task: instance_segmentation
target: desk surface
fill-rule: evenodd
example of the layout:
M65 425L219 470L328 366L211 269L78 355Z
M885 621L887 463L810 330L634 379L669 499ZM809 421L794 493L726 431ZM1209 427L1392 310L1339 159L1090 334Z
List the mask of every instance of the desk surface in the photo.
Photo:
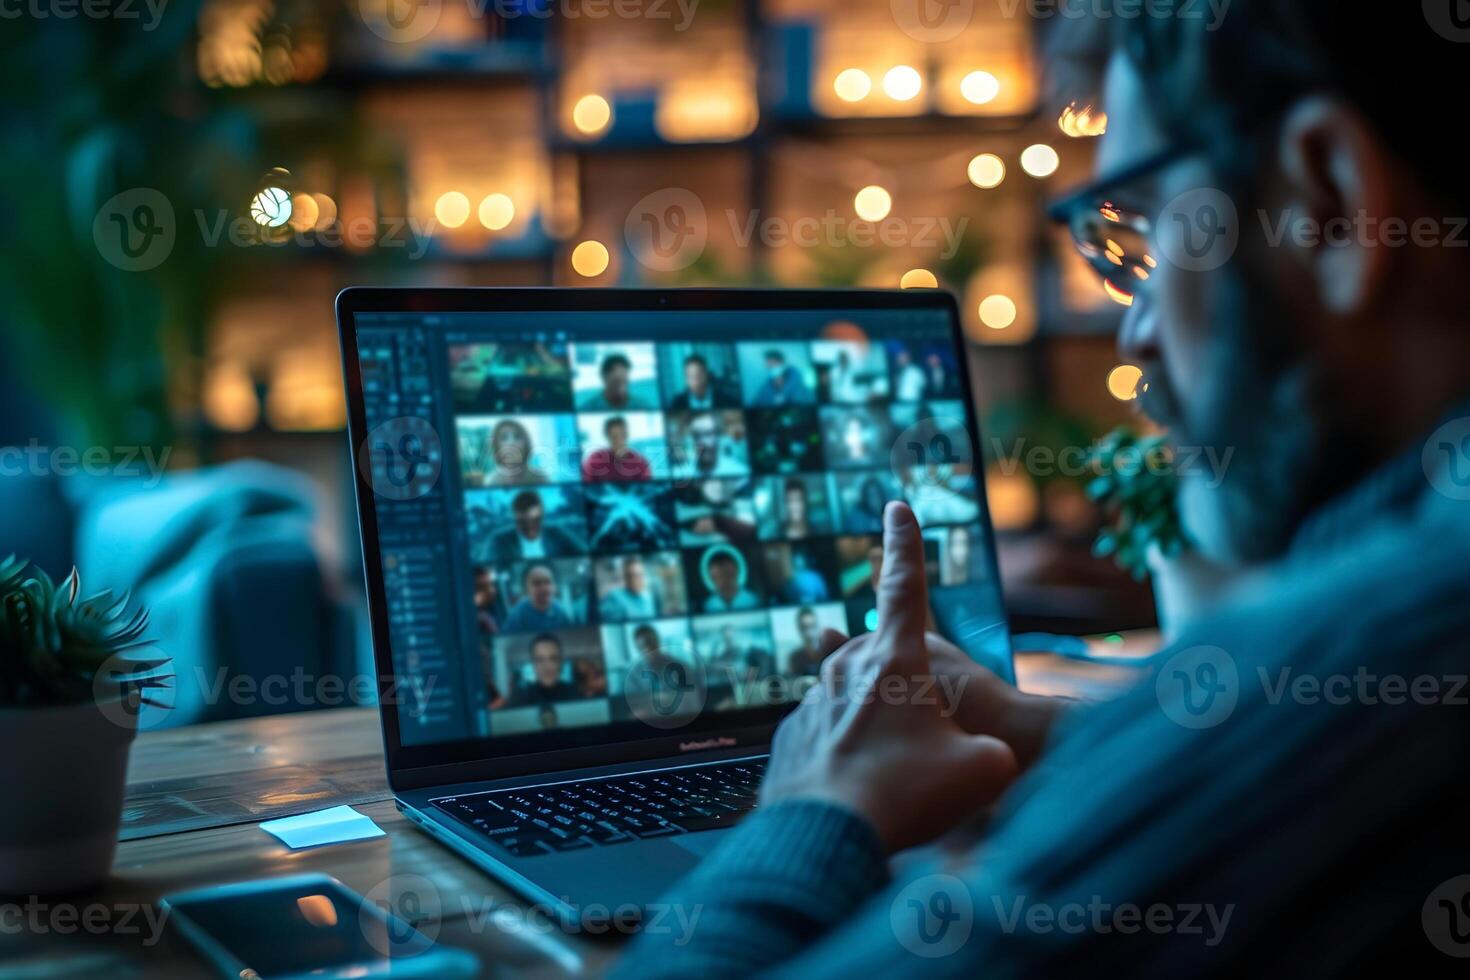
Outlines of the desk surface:
M211 724L140 734L132 750L121 838L110 881L85 895L43 902L36 913L26 909L28 929L0 920L0 974L8 978L207 976L206 966L166 928L157 928L157 900L165 894L214 884L309 872L329 873L360 893L379 895L405 885L422 895L426 879L439 900L439 913L424 926L443 942L474 950L483 962L482 976L567 977L600 974L618 950L605 939L568 935L527 914L507 889L416 830L396 810L386 787L376 709L348 708ZM386 831L388 836L294 853L256 826L261 820L343 804L354 805ZM1090 694L1116 685L1127 671L1032 656L1017 658L1022 688L1047 693ZM70 924L70 915L114 924L91 934Z

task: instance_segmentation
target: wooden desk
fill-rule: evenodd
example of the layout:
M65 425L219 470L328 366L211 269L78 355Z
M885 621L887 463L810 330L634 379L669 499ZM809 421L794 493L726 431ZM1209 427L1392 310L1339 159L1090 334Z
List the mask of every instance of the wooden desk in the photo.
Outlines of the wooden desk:
M441 941L477 952L484 976L563 978L601 974L619 950L615 940L563 933L546 920L533 917L509 891L411 826L396 810L386 787L376 709L346 708L142 733L133 747L121 840L110 882L83 895L47 900L39 908L46 928L16 928L15 913L3 911L25 900L0 898L0 977L13 978L209 976L206 966L166 928L156 929L158 899L165 894L209 885L306 872L328 872L358 892L375 896L404 886L438 895L439 914L421 920L421 927ZM294 852L256 826L262 820L344 804L353 804L387 832L387 837ZM1018 657L1018 673L1025 688L1050 693L1094 695L1123 681L1119 668L1098 668L1058 658ZM75 918L88 913L116 927L63 934L49 917L66 907Z

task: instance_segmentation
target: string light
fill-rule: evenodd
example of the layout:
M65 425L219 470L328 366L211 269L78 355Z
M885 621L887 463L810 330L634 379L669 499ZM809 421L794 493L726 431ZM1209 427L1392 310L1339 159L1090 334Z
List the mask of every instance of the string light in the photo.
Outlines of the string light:
M869 75L861 69L849 68L840 72L834 80L834 90L839 99L851 103L861 101L869 95L872 89L872 81Z
M446 192L440 195L435 204L434 209L435 217L439 224L451 229L456 229L463 225L469 217L470 211L470 202L466 195L456 190Z
M890 213L892 206L891 196L887 190L877 185L868 185L858 191L854 198L854 210L862 220L874 222L882 220Z
M600 133L610 125L612 113L611 106L604 97L594 94L581 96L574 106L572 116L573 125L580 133L591 136Z
M965 75L960 84L961 95L969 102L976 105L985 105L993 101L999 95L1001 87L999 80L990 72L976 70Z
M509 196L497 192L486 196L479 205L478 212L479 221L489 231L500 231L507 227L515 217L514 203Z
M891 98L901 102L908 101L916 97L922 89L923 82L922 77L916 69L907 65L897 65L884 74L883 85L884 92Z
M588 278L595 277L606 271L610 263L610 256L607 247L596 240L586 240L577 245L572 252L571 259L573 268L578 274Z
M1034 144L1024 149L1020 157L1021 166L1028 175L1040 179L1051 176L1058 168L1060 163L1058 154L1051 146L1044 144Z
M1006 170L1004 163L999 156L989 153L982 153L972 158L967 167L968 178L974 186L984 189L991 189L1000 185L1005 178Z

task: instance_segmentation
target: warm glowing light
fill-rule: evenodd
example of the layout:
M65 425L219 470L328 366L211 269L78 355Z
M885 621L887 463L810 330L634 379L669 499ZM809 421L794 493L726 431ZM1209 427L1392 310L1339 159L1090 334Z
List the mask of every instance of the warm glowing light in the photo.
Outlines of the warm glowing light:
M1112 300L1122 306L1129 307L1133 304L1133 295L1123 290L1117 286L1110 280L1104 278L1103 285L1105 294Z
M655 114L655 128L661 137L671 142L724 141L742 138L753 131L758 120L758 110L752 90L743 78L736 77L696 77L671 81L660 91Z
M1058 168L1060 162L1057 152L1047 144L1033 144L1023 151L1020 158L1022 168L1029 175L1036 178L1045 178L1051 176Z
M922 89L923 83L922 77L916 69L907 65L899 65L890 69L883 77L883 89L888 96L896 101L908 101L916 97Z
M1059 127L1064 134L1073 138L1096 137L1106 132L1108 115L1089 104L1079 108L1075 101L1064 109L1059 119Z
M976 105L984 105L990 103L999 95L1001 86L999 80L991 73L984 71L974 71L964 76L960 84L961 94L969 102Z
M260 405L253 379L244 365L232 361L214 366L207 371L203 389L202 406L205 416L214 427L226 431L247 431L257 425L260 414Z
M1135 277L1143 281L1147 281L1149 278L1149 272L1142 267L1136 266L1131 269Z
M859 102L868 96L872 89L872 81L870 77L865 71L855 68L849 68L839 72L834 81L834 90L838 98L846 102Z
M1142 258L1143 263L1147 265L1151 268L1157 268L1157 261L1149 254L1144 254Z
M989 153L982 153L972 158L967 167L968 178L974 186L984 189L990 189L998 186L1003 182L1006 172L1005 164L999 156Z
M269 228L279 228L290 220L292 212L291 196L280 187L265 187L255 195L251 202L249 210L251 218L261 226Z
M571 256L572 268L580 275L587 277L596 277L606 271L610 262L610 256L607 247L594 239L582 242L575 247Z
M1002 330L1010 326L1016 321L1018 312L1014 301L1005 295L996 294L984 298L979 305L979 315L982 323L991 329Z
M323 193L315 193L310 196L317 206L318 216L315 226L315 230L325 230L329 228L335 223L338 213L336 202L329 196Z
M904 289L919 288L938 288L938 280L934 273L924 268L916 268L904 273L900 281L900 287Z
M1130 401L1137 397L1138 387L1142 377L1142 370L1133 365L1123 364L1116 367L1108 374L1106 382L1108 390L1113 397L1120 401Z
M486 196L481 202L478 209L478 217L481 224L489 231L500 231L507 227L515 217L514 201L505 194L496 192Z
M868 185L857 192L854 198L854 208L858 216L865 221L879 221L888 216L892 207L892 198L887 190L877 185Z
M464 224L470 215L470 202L467 196L459 191L449 191L440 195L435 204L434 208L435 218L440 225L452 229L458 228Z
M315 228L320 218L321 210L315 198L311 195L302 193L291 196L291 215L289 219L290 228L299 232L309 231Z
M574 126L581 133L587 135L596 135L607 128L611 121L612 111L609 102L600 95L590 94L582 97L575 103L572 116Z

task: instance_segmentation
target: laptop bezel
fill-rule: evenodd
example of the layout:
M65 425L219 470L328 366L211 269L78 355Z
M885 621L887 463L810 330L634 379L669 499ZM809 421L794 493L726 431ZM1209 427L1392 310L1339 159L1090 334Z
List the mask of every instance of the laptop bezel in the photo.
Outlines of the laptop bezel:
M718 716L671 734L652 733L642 738L534 753L496 754L493 737L411 746L402 745L393 690L394 674L374 492L358 460L367 432L364 397L357 343L356 317L358 313L649 312L852 310L934 310L948 315L953 343L962 360L960 376L963 403L977 444L980 437L968 353L954 296L941 290L879 290L857 289L807 290L695 288L673 289L521 287L348 287L337 295L336 310L347 395L347 419L375 666L379 693L379 710L390 786L399 790L666 759L697 752L749 751L767 746L777 723L794 705L744 711L725 726ZM977 482L980 516L987 542L995 541L983 480ZM986 548L991 579L1000 590L994 544Z

